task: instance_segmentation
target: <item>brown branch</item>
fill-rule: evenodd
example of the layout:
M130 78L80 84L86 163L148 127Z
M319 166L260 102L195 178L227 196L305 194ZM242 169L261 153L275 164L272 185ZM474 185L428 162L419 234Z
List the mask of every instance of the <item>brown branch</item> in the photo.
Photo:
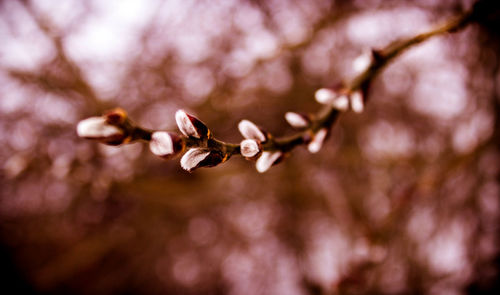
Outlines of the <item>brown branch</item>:
M264 173L270 166L279 162L286 154L299 145L308 144L311 152L318 151L324 139L342 112L350 108L357 112L361 112L366 101L369 87L374 78L392 61L408 49L427 40L433 36L456 32L478 18L485 11L478 12L476 8L481 6L476 4L473 9L433 29L406 39L398 40L379 50L372 50L370 59L365 69L350 81L331 89L322 89L316 92L316 99L326 105L316 113L300 119L299 114L295 114L295 118L299 118L296 127L302 124L302 130L291 136L275 138L249 122L238 127L247 140L246 145L229 143L216 139L201 121L181 111L176 114L176 119L180 129L184 135L180 137L172 133L163 132L163 136L153 136L156 131L146 129L134 124L128 119L123 111L118 111L122 117L117 121L109 120L109 116L117 113L108 113L105 121L118 129L120 133L119 137L107 138L81 135L81 136L100 140L105 143L114 145L139 140L150 142L151 149L155 154L168 158L187 149L197 149L186 154L181 161L182 167L189 171L199 167L207 167L214 166L225 161L235 154L242 154L246 158L254 160L262 154L257 162L257 170ZM157 149L151 146L153 141Z

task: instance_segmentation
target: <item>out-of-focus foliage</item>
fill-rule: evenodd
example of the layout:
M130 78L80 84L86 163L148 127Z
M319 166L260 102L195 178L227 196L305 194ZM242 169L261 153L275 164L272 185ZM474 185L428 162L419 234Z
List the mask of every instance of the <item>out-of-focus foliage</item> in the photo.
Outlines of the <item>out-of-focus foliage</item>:
M174 113L180 107L202 119L221 140L240 142L236 125L242 119L249 119L277 135L292 134L283 117L286 111L315 111L318 107L312 96L315 90L355 75L354 59L373 47L381 47L400 37L411 36L473 5L467 1L272 1L117 1L0 1L0 195L0 238L7 256L27 286L17 288L50 293L93 294L127 293L132 294L405 294L409 293L454 294L492 289L498 272L499 209L499 104L498 39L474 24L457 33L437 37L403 54L373 82L364 114L345 114L320 152L312 155L300 147L285 161L264 174L256 173L253 164L238 157L218 167L186 174L175 160L163 161L151 154L143 143L114 148L76 138L76 122L115 106L124 107L141 126L175 131Z

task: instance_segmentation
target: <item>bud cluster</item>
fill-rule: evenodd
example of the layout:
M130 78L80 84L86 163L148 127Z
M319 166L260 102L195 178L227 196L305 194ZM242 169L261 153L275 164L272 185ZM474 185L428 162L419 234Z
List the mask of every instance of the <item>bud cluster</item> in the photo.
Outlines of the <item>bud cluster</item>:
M149 148L152 153L164 159L171 159L185 152L180 161L181 167L190 172L201 167L212 167L224 162L238 149L233 145L232 150L228 152L227 144L215 140L209 128L200 120L182 110L178 110L175 115L175 120L181 134L167 131L149 131L133 125L128 119L127 114L121 109L115 109L102 116L89 118L79 122L77 128L78 135L88 139L93 139L109 145L117 145L131 142L137 139L144 139L149 141ZM256 170L261 173L266 171L272 166L280 162L284 157L284 151L277 149L272 143L267 146L274 150L264 150L264 145L272 140L271 135L250 121L242 120L237 126L244 138L239 145L239 151L243 157L256 161ZM296 129L305 130L312 127L313 119L309 114L289 112L285 114L285 118L290 125ZM322 128L313 134L310 129L304 134L309 134L306 141L310 152L315 153L319 151L329 132L327 128ZM146 134L145 136L138 136L137 133Z
M182 134L189 139L195 139L199 146L190 149L185 153L181 159L181 167L189 172L201 167L213 167L225 161L229 157L220 150L213 148L208 148L208 141L212 139L212 135L208 127L200 120L195 117L188 114L183 110L178 110L175 115L177 125Z
M261 173L265 172L273 165L278 163L284 154L280 151L263 151L262 145L269 141L270 135L249 120L242 120L238 125L238 129L245 139L240 144L240 153L246 158L252 160L257 159L256 166L257 171Z
M304 140L308 145L307 147L310 153L317 153L321 148L323 144L329 133L328 128L320 128L317 132L313 133L312 131L307 132L304 137L306 139ZM310 115L301 113L288 112L284 115L286 120L293 128L301 130L308 128L310 128L312 124L312 120Z
M337 90L330 88L321 88L315 92L315 97L316 101L322 104L329 105L336 109L340 111L347 111L350 107L354 112L359 113L363 112L364 108L364 100L363 95L361 90L349 91L342 88Z
M242 120L238 125L238 128L240 132L245 139L240 143L240 150L242 155L246 158L254 158L258 156L261 152L263 143L267 142L268 138L267 133L250 121L246 120Z
M128 119L127 114L120 108L111 111L100 117L92 117L79 122L77 128L78 135L88 139L93 139L109 145L117 145L131 142L136 139L144 139L149 141L149 147L152 153L164 159L171 159L185 152L180 161L181 167L190 172L201 167L212 167L224 162L238 149L234 146L228 151L229 145L214 139L210 130L201 120L179 109L175 114L175 120L181 134L165 131L148 131L133 125ZM239 144L239 151L244 158L256 161L256 168L258 172L263 173L283 159L287 148L281 149L276 147L271 135L255 124L248 120L241 120L237 127L244 138ZM310 153L318 153L329 134L329 126L315 126L315 120L311 115L303 113L288 112L284 115L286 120L294 129L303 130L303 139ZM338 90L323 88L316 91L315 97L318 102L332 105L336 110L345 111L350 107L354 112L361 112L363 108L363 97L361 91L348 91L339 86ZM144 136L137 136L138 132Z
M309 152L312 153L316 153L320 151L325 140L329 134L329 130L326 128L322 128L316 132L312 137L311 141L309 142L307 147Z

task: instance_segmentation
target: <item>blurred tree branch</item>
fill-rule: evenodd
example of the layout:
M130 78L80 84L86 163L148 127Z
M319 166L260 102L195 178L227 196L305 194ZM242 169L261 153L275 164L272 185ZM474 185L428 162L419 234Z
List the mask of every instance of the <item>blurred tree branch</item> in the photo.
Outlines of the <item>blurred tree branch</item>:
M34 11L31 3L24 1L19 1L33 20L42 33L49 39L54 46L56 53L53 58L44 65L40 67L40 72L34 72L25 70L13 69L7 69L7 73L12 77L22 82L35 85L49 92L60 92L69 97L73 97L75 92L84 98L90 109L101 112L106 109L93 88L84 76L81 67L69 57L63 45L63 38L50 22L49 19L45 18Z

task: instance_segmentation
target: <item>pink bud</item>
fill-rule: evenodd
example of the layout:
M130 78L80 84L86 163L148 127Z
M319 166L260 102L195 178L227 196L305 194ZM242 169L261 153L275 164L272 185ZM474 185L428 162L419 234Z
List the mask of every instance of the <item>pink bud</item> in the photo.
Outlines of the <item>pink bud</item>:
M336 97L333 102L332 104L334 108L340 111L347 111L349 106L349 101L347 96L345 95L341 95L337 97Z
M188 114L182 110L178 110L175 115L176 122L180 131L186 136L201 139L210 137L210 132L206 125L201 121L195 117Z
M261 148L259 142L253 139L244 139L240 144L240 151L243 156L247 158L251 158L257 155L261 150Z
M351 103L351 107L354 112L359 113L363 112L364 108L364 105L362 93L360 90L351 93L350 97Z
M315 92L315 97L318 102L323 104L332 105L336 109L340 111L345 111L348 109L349 103L348 97L346 96L345 91L342 90L338 92L332 89L328 88L321 88Z
M153 132L149 145L150 149L152 153L163 158L168 159L173 157L183 150L184 146L183 140L176 134L163 131Z
M238 124L238 128L243 137L247 139L252 139L256 140L260 142L265 142L267 139L267 137L263 131L253 123L251 121L247 120L243 120Z
M312 140L308 145L308 148L309 152L314 153L318 153L321 148L328 134L328 129L326 128L322 128L315 134Z
M315 97L316 101L322 104L332 104L334 100L337 96L338 95L334 90L327 88L321 88L315 92Z
M283 155L284 154L280 151L271 152L267 151L264 151L257 161L256 164L256 168L259 173L263 173L267 171L271 166L278 163L281 159Z
M359 55L357 58L354 59L353 64L353 68L355 73L358 74L363 72L366 71L371 64L373 59L373 55L372 51L368 50Z
M224 161L224 157L220 152L206 149L202 148L193 148L186 152L181 159L181 167L189 172L201 167L210 167L218 165Z
M124 142L127 137L124 130L114 125L108 123L106 117L91 117L86 119L79 122L77 126L77 135L84 138L98 140L106 144L113 145L118 145Z
M284 115L286 120L292 127L297 128L305 128L309 126L311 122L308 116L306 115L293 112L288 112Z

